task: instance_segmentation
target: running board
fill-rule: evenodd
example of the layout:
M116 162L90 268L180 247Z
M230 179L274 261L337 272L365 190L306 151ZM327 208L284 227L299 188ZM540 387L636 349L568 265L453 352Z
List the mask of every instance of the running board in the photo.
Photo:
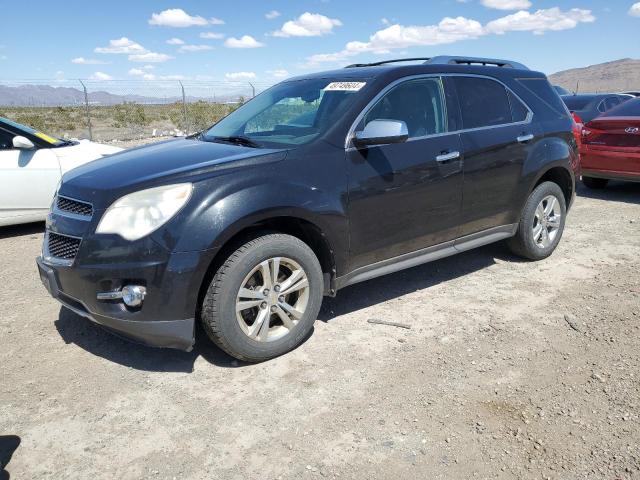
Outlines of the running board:
M336 279L336 284L338 289L375 278L434 261L515 236L519 224L511 224L503 226L496 227L440 244L389 259L356 269L348 274Z

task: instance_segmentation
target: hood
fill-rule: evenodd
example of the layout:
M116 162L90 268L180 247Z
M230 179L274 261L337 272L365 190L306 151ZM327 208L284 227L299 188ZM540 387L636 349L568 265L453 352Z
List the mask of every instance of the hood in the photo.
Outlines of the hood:
M83 165L65 174L60 192L71 197L94 202L99 199L105 201L110 201L124 194L164 183L175 183L198 180L197 176L208 175L215 170L222 169L225 165L246 160L251 160L256 162L281 160L287 155L284 150L261 149L182 138L142 146L120 152Z
M104 156L116 153L122 151L122 148L93 142L88 140L82 140L73 145L66 146L50 149L59 160L61 168L63 174L72 169L89 162L103 157Z

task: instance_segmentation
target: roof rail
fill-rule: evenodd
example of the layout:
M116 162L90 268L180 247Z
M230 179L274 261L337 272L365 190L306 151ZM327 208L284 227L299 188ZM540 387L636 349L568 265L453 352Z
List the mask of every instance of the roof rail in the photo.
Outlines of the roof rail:
M394 59L377 62L371 63L362 63L352 64L345 67L346 68L371 67L369 66L379 66L392 63L408 62L413 61L421 61L427 63L432 58L428 57L420 57L418 58L410 58Z
M499 67L529 70L529 68L520 63L509 60L496 59L492 58L472 57L441 56L440 56L436 56L425 61L425 64L442 64L471 65L498 66Z

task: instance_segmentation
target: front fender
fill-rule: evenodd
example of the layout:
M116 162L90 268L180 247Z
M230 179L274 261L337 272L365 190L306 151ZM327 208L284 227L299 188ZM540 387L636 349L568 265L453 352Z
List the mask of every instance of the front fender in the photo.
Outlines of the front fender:
M337 265L345 261L343 257L348 251L348 225L346 213L345 195L309 184L289 183L276 179L280 176L251 178L252 174L247 174L247 178L242 179L235 186L231 178L219 177L196 184L190 210L181 214L180 221L157 233L156 240L173 252L209 251L214 255L234 236L244 229L262 221L282 217L293 218L309 222L324 234L336 256L335 260Z

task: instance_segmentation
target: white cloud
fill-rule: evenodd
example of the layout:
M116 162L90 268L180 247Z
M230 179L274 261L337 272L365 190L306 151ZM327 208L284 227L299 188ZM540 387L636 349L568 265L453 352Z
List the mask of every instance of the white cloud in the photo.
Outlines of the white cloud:
M430 46L454 43L459 41L476 39L486 35L495 34L499 35L512 31L530 31L536 34L542 34L547 31L557 31L575 28L581 23L587 23L595 21L595 17L590 10L576 9L562 11L556 7L551 9L539 10L533 13L522 11L492 21L484 26L478 21L462 17L452 18L446 17L438 25L415 26L391 25L374 33L367 42L353 41L346 44L343 50L333 53L313 55L307 59L307 66L313 66L323 62L338 63L343 62L350 57L363 53L387 53L395 49L401 49L418 46Z
M531 7L532 5L531 1L527 0L481 0L482 5L488 8L496 9L501 10L518 10L527 9Z
M174 58L172 56L165 54L153 52L145 52L147 53L129 55L128 60L135 62L162 63Z
M172 45L183 45L185 44L184 40L174 37L166 41L167 44Z
M103 72L97 71L89 77L90 80L103 81L113 80L112 76Z
M629 15L636 17L640 17L640 2L639 2L632 5L628 13L629 13Z
M110 40L108 47L98 47L93 50L97 53L106 54L136 54L145 53L147 50L139 44L125 37L122 37L119 39Z
M305 12L296 19L285 22L280 30L273 32L272 36L281 37L309 37L320 36L331 33L334 27L341 26L342 22L337 19L332 19L320 14Z
M221 33L213 32L201 32L199 35L200 38L205 39L220 39L224 38L225 35Z
M97 59L86 58L82 57L76 57L71 60L71 63L85 65L91 65L106 64L108 63Z
M590 10L579 9L575 8L568 11L562 11L557 7L547 9L542 9L532 13L525 11L520 11L510 15L489 22L486 26L487 33L502 34L512 31L531 31L535 34L541 35L548 31L558 31L572 29L578 26L579 23L589 23L595 21L595 17Z
M202 16L192 16L188 14L183 10L178 8L174 9L168 9L158 13L153 13L151 17L147 22L152 25L180 28L195 26L205 26L210 22Z
M221 19L215 17L211 17L208 22L212 25L224 25L225 23L225 21Z
M155 69L155 66L153 65L144 65L142 68L145 70L150 70Z
M265 14L265 18L271 20L281 16L281 14L279 11L275 10L272 10Z
M162 75L158 76L154 74L146 72L143 70L137 68L133 68L128 71L129 75L145 80L165 80L163 81L172 80L185 80L189 78L182 75Z
M283 69L279 69L275 70L270 70L266 72L275 78L285 78L290 76L291 75L287 70Z
M259 42L249 35L243 35L240 39L233 37L228 38L224 43L225 46L229 48L257 48L265 46L263 43Z
M63 71L59 70L55 72L54 79L57 81L61 81L65 80L65 76Z
M213 48L212 46L208 45L182 45L178 50L178 52L182 53L189 52L195 52L199 51L212 50Z
M372 52L376 53L387 52L393 49L398 49L416 46L431 46L452 43L463 40L479 38L485 33L480 22L462 17L452 18L446 17L438 25L418 26L412 26L392 25L375 33L370 37L368 42L354 41L348 43L342 51L334 53L314 55L309 58L309 63L314 64L322 62L340 62L351 56L366 52Z
M245 71L241 72L226 73L225 76L228 80L235 80L233 81L242 80L248 80L255 79L257 75L253 72L243 72Z

